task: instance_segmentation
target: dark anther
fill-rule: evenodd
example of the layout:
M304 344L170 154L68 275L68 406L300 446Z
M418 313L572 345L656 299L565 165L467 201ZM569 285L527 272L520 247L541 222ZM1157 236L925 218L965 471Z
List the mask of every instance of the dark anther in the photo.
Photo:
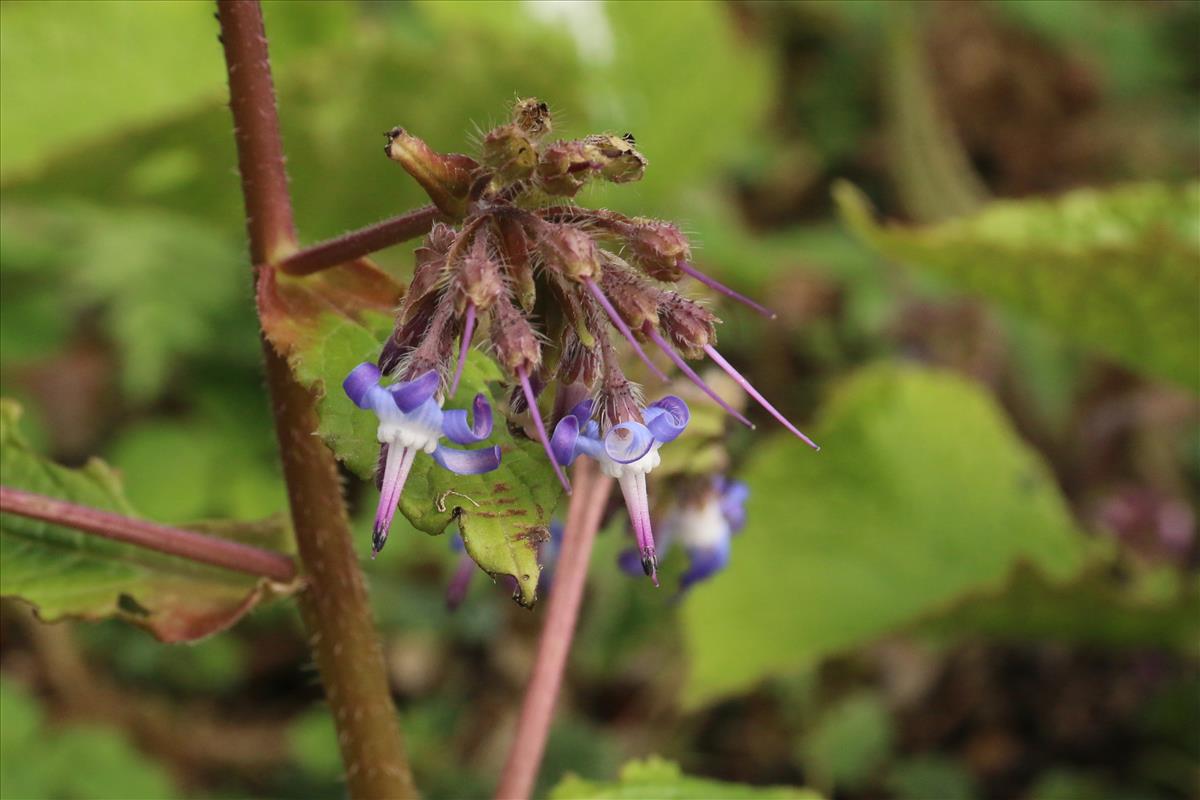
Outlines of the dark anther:
M621 138L631 145L636 145L636 140L634 135L630 132L626 132Z

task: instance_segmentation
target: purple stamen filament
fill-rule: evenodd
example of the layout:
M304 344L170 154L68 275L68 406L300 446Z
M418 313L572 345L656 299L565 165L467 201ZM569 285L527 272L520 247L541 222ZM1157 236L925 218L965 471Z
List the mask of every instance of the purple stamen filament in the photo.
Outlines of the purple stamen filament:
M537 401L530 384L528 373L525 368L519 367L516 371L519 380L531 415L540 440L547 455L566 493L571 495L571 487L561 467L555 458L542 420L538 408Z
M635 338L631 330L612 305L599 286L592 279L586 279L585 282L589 289L604 309L610 319L630 344L638 356L654 375L664 381L668 380L666 376L649 358Z
M681 258L677 263L678 268L695 279L718 292L738 301L746 305L762 315L770 319L776 319L776 313L741 294L694 268Z
M820 447L798 429L777 410L731 365L724 358L712 345L706 344L702 347L712 360L736 381L739 385L768 411L773 416L791 432L815 450L819 451Z
M476 319L476 311L474 303L468 302L466 308L466 316L461 339L459 356L450 390L451 398L456 394L467 356L471 340L473 336Z
M752 429L756 428L747 418L731 406L711 388L703 380L655 329L648 323L644 330L646 334L679 369L687 377L710 398L728 413L741 423Z

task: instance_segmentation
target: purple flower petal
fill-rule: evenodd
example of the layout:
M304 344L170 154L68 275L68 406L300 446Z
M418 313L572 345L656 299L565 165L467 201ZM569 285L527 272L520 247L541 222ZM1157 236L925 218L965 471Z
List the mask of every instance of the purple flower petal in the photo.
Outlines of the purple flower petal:
M690 421L690 411L685 401L676 396L668 395L646 407L643 416L647 426L658 442L665 443L672 441L682 433Z
M655 438L645 425L635 422L626 422L612 427L604 437L603 446L605 454L614 462L626 464L636 461L647 454L655 442Z
M495 470L501 464L501 451L499 446L474 450L461 450L439 445L432 454L434 461L440 466L459 475L472 475L485 473Z
M719 504L721 512L729 525L732 533L737 533L745 526L747 515L745 504L749 495L749 487L744 482L723 478L718 478L719 490Z
M351 371L343 381L343 388L348 397L360 408L368 410L371 406L367 399L370 390L378 386L381 376L380 370L373 363L365 362L360 364Z
M440 383L440 379L436 371L431 370L411 381L397 383L387 387L397 407L406 414L414 410L433 397Z
M492 409L485 395L481 393L476 395L472 404L474 423L468 423L468 412L463 409L452 409L443 412L442 429L444 435L457 444L467 445L479 443L489 437L493 428L493 420Z
M570 466L576 455L576 445L579 435L579 419L573 415L568 415L559 421L550 440L550 450L554 461L563 466Z
M640 553L637 548L629 548L621 552L618 556L617 562L620 569L630 576L639 577L643 576L643 568Z
M569 413L569 415L575 417L582 427L591 417L594 404L594 399L588 398L577 404Z
M459 559L454 573L447 587L446 594L446 606L449 611L456 611L465 598L469 589L471 581L478 569L473 561L465 552Z
M728 540L712 548L694 548L688 550L689 562L689 567L681 579L680 592L685 591L696 583L707 579L723 569L728 564L731 550Z
M380 552L386 543L395 511L415 458L416 452L413 448L403 448L389 447L386 459L384 475L381 485L381 492L373 528L372 543L372 559Z

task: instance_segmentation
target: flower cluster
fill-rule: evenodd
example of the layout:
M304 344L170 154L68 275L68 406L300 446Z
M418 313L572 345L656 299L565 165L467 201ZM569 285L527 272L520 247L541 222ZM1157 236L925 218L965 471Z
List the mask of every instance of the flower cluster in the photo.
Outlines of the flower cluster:
M397 382L382 388L377 373L353 372L346 388L357 404L379 414L384 482L375 532L376 550L381 546L413 456L422 449L454 471L479 471L493 464L480 455L460 456L436 444L438 431L462 444L440 421L465 419L465 412L441 411L441 398L455 394L467 353L483 322L488 346L513 388L508 413L514 424L528 424L543 446L565 491L571 492L564 468L583 453L619 482L634 524L643 572L655 578L656 559L645 477L659 463L658 448L677 437L689 421L685 402L672 395L646 405L639 387L622 372L614 330L655 377L666 378L646 349L652 346L740 422L751 424L700 378L686 360L708 357L786 427L814 448L715 348L717 318L708 308L678 292L680 282L689 277L766 315L770 312L694 268L688 239L672 223L578 207L568 202L590 181L625 183L641 179L648 165L631 134L552 140L553 120L547 105L532 99L516 102L510 121L484 135L479 157L440 154L401 127L388 131L385 152L422 185L446 221L435 223L416 253L415 272L377 366ZM538 401L552 385L552 439ZM490 429L490 407L476 399L476 432L484 416ZM400 396L422 396L418 406Z

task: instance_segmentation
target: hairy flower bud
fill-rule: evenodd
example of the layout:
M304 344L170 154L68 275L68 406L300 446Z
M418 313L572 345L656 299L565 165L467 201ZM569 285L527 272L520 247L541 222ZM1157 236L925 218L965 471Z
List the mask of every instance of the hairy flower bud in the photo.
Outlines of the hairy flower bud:
M567 141L553 144L542 151L536 172L538 186L548 194L569 197L574 196L590 176L594 170L602 166L599 155L592 146L583 141Z
M626 240L637 264L651 277L666 282L677 282L683 274L678 262L690 260L690 244L680 230L671 223L642 218L634 218L624 232Z
M489 255L485 237L477 235L470 253L464 258L459 272L461 284L466 300L474 304L481 311L488 310L504 290L504 284L499 265Z
M505 183L510 183L530 177L538 163L538 155L529 136L514 123L495 128L485 136L482 145L482 163L491 169L499 180Z
M577 228L563 224L545 223L538 228L538 245L543 257L551 268L574 280L583 281L597 277L600 273L599 251L591 237Z
M498 360L511 374L522 370L528 373L534 372L541 362L541 348L537 336L529 322L518 310L507 295L501 295L492 307L490 337Z
M621 183L638 181L643 177L648 162L634 146L635 140L632 134L627 133L620 137L608 134L599 134L588 137L585 142L593 147L602 165L600 172L605 179L615 183Z
M519 99L514 106L512 119L514 124L522 131L535 140L539 139L552 131L552 115L546 103L534 98Z
M399 126L386 133L388 141L384 151L390 159L398 162L422 187L439 210L452 217L460 218L465 215L472 182L472 175L479 164L464 154L438 154L422 140L410 134Z
M446 256L458 234L453 228L438 221L427 235L421 247L414 251L415 261L413 277L409 284L403 307L406 310L412 307L422 298L436 287L444 269Z
M697 358L703 355L705 346L715 344L715 326L720 320L706 308L695 302L671 292L662 292L658 311L661 330L665 333L672 344L688 358Z
M604 265L600 280L600 287L633 331L641 330L647 322L657 327L660 296L663 292L640 278L622 262L614 256L609 256Z

